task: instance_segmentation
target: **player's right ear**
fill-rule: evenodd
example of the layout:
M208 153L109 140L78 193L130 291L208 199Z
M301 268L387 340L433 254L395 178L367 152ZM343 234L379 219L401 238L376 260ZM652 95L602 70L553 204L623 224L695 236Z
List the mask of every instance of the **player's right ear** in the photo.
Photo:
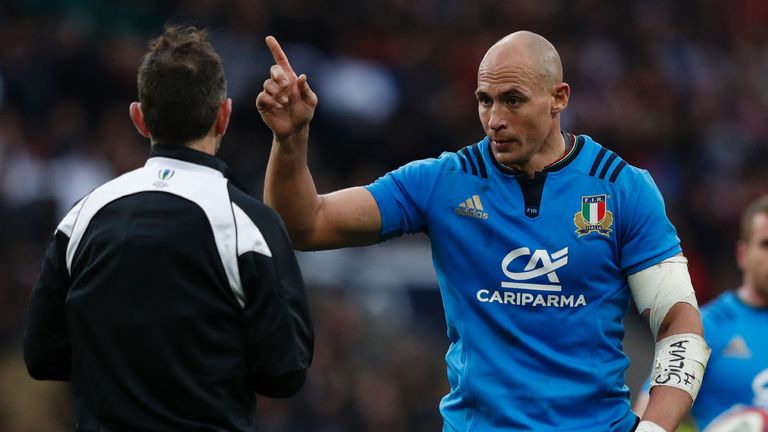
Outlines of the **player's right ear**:
M146 138L151 138L151 134L147 128L145 123L143 114L141 110L141 104L138 102L134 102L130 104L129 110L129 114L132 121L137 130L140 134Z
M552 109L552 113L554 114L562 112L566 107L568 105L570 93L570 88L568 84L563 82L558 84L553 88L552 95L553 100Z

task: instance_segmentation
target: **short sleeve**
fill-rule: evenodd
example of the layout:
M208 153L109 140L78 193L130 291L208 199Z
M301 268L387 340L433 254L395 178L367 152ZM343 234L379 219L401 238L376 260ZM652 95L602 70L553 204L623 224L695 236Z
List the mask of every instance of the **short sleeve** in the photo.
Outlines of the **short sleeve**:
M427 223L428 202L432 191L448 159L447 153L437 159L428 159L411 162L385 175L366 187L376 201L381 215L382 223L381 236L383 240L399 236L405 233L415 233L425 231Z
M623 209L620 220L622 233L620 248L620 259L622 271L626 275L630 275L656 264L681 252L680 241L674 227L667 217L662 195L648 172L636 170L637 179L634 186L624 198L626 204Z

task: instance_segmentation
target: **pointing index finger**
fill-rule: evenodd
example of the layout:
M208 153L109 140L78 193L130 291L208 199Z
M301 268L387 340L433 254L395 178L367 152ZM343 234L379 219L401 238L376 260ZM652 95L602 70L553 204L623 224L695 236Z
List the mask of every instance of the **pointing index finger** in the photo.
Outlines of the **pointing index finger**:
M266 43L277 65L281 66L283 70L289 73L294 73L291 67L287 57L277 40L272 36L267 36Z

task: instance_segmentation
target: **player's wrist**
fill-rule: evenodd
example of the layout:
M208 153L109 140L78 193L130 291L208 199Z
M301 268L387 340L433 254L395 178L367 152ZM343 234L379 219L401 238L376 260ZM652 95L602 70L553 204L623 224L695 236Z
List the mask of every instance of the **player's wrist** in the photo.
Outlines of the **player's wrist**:
M284 151L304 147L308 143L309 131L309 123L293 128L292 130L286 133L278 133L273 131L273 139L274 143L281 147L279 148Z
M648 420L642 420L638 425L635 430L635 432L668 432L664 428L653 422Z

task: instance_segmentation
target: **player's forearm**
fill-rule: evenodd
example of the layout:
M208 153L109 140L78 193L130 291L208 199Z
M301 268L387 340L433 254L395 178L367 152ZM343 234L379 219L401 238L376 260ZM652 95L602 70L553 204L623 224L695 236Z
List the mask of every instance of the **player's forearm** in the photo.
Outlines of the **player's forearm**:
M658 332L657 341L676 334L691 333L703 336L703 328L699 311L687 303L676 303L670 310L661 325Z
M692 404L691 396L687 392L673 387L661 386L656 386L651 389L650 398L648 405L642 419L650 421L660 426L669 432L675 431L686 416Z
M691 395L686 391L673 387L658 384L651 389L648 405L642 418L653 422L662 427L667 431L675 431L687 414L693 402ZM657 339L659 341L671 336L683 334L690 334L703 335L703 331L699 311L687 303L678 303L672 307L660 327Z
M294 135L280 139L274 137L266 173L264 191L264 202L276 210L284 220L294 246L299 249L308 247L307 241L311 235L313 225L320 207L321 200L318 194L311 174L308 167L307 160L308 127L304 127L302 131Z

